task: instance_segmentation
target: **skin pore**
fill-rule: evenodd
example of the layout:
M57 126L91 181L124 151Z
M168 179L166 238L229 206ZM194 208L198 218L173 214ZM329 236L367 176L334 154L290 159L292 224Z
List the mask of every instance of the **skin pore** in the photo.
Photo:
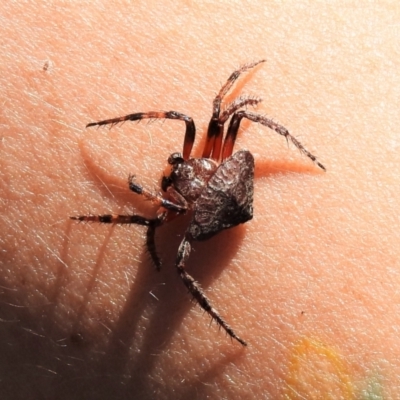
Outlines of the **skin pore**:
M395 25L400 15L397 5L355 7L273 5L266 7L255 2L229 7L220 2L209 7L183 2L153 7L113 3L96 5L2 5L0 95L2 233L0 237L1 337L0 388L3 398L245 398L327 398L327 392L335 398L394 398L400 386L399 293L398 173L399 151L397 101L399 97ZM213 98L232 71L241 64L264 58L268 62L239 81L229 100L242 93L263 98L255 110L281 123L327 166L325 174L271 130L253 123L244 123L234 149L250 149L256 161L253 221L195 245L187 266L218 311L249 345L246 349L228 339L191 300L174 268L175 255L189 219L176 220L161 228L156 240L164 267L157 273L144 249L144 228L78 224L68 216L95 213L136 213L154 216L153 206L128 190L128 175L133 173L145 188L158 188L169 154L183 149L184 125L181 121L126 123L111 129L83 129L87 123L141 111L174 110L192 116L198 128L193 156L201 155Z

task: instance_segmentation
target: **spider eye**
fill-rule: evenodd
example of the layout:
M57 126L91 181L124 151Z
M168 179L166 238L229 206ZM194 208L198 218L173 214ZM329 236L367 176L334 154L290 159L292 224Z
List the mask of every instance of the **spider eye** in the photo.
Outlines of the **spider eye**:
M170 155L168 159L168 163L171 165L174 165L179 164L184 162L184 160L181 153L174 153Z

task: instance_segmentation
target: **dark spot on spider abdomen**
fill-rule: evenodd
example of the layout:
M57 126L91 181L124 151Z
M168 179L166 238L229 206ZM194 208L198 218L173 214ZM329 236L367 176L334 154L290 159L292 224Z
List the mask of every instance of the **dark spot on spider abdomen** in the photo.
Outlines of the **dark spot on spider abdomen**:
M253 190L254 168L254 159L250 152L244 150L236 153L219 166L196 202L193 219L189 228L189 232L194 240L207 240L222 230L230 228L246 222L253 218Z

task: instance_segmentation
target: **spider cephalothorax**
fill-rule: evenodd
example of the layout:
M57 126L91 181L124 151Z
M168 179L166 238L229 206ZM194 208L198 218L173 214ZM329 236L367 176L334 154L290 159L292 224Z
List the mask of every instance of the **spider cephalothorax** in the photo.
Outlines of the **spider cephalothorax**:
M156 229L163 224L191 210L192 218L179 247L176 262L176 269L187 288L201 307L233 338L245 346L245 341L239 337L212 306L199 285L185 270L185 265L190 254L192 241L206 240L223 230L244 223L253 217L253 198L254 158L248 150L240 150L233 154L233 148L242 118L244 118L268 127L292 142L299 150L324 170L324 166L317 161L315 156L308 152L298 140L289 134L286 128L263 116L241 109L248 105L255 105L262 100L248 97L238 97L221 112L221 102L240 74L265 61L265 60L245 65L232 73L214 100L212 117L209 124L206 143L201 158L189 158L195 139L195 126L192 118L174 111L137 113L121 117L88 124L87 126L115 125L121 122L145 119L177 119L185 122L186 130L183 148L183 153L173 153L168 159L171 169L170 174L162 178L161 187L165 195L161 196L150 191L135 183L134 176L129 176L128 182L130 190L151 200L159 207L155 218L150 219L137 215L117 215L113 214L77 216L71 218L75 220L120 224L139 224L147 227L146 246L157 269L161 269L161 261L156 251L155 240ZM224 124L231 117L230 123L224 140Z

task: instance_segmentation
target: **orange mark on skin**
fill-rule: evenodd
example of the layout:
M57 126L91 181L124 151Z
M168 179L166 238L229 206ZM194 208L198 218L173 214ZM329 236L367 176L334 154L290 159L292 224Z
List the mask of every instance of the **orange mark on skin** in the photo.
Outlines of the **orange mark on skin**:
M303 338L294 346L289 362L289 370L286 380L286 385L283 398L292 400L297 399L355 399L353 388L350 380L349 375L343 362L336 350L315 339L309 338Z

